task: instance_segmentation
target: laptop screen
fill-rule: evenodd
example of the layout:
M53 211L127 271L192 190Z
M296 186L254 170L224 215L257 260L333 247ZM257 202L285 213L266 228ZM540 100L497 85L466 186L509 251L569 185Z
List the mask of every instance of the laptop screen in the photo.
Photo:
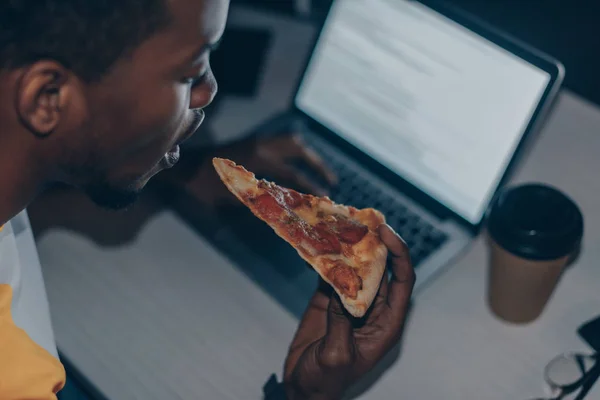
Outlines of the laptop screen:
M403 0L339 0L334 3L312 57L295 101L298 108L473 224L480 221L551 79L549 73L531 64L420 3Z

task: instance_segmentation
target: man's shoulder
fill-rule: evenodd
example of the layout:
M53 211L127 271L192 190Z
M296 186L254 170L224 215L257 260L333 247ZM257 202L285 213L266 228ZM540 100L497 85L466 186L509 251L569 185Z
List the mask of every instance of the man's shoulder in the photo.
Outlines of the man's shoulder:
M24 211L5 224L0 232L0 284L10 288L11 298L10 311L15 324L26 332L35 342L57 358L57 352L50 320L50 312L40 264L27 213Z
M0 360L0 373L3 383L0 387L0 398L50 398L50 393L55 393L63 387L65 379L65 372L58 359L50 321L48 304L43 284L40 266L27 215L22 213L0 229Z
M13 294L13 298L17 298L21 284L20 283L20 274L21 270L17 244L11 221L10 221L3 225L0 231L0 285L7 285L11 287Z

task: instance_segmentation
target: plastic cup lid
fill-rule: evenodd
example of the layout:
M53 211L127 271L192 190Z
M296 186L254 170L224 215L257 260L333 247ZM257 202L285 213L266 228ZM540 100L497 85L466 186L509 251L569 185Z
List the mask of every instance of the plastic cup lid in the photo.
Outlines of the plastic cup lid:
M507 189L499 194L491 205L487 216L487 228L491 237L502 247L508 251L523 258L537 260L554 260L571 254L577 247L581 241L584 229L583 218L578 206L568 197L559 190L547 185L537 184L527 184Z

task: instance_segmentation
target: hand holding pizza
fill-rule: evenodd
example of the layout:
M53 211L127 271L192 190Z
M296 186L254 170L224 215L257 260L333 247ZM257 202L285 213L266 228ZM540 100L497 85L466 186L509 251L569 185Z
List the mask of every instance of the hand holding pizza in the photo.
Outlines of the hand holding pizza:
M396 345L401 336L415 278L408 251L405 244L389 226L383 224L379 229L380 236L392 257L392 277L390 281L385 273L370 311L360 321L349 315L342 305L337 294L323 280L310 302L292 344L285 364L284 379L289 400L331 400L341 398L346 389L370 370Z
M283 239L296 249L298 253L320 275L320 286L310 302L289 351L284 370L284 382L289 400L334 400L340 398L348 387L374 367L398 341L402 332L415 278L406 244L385 222L385 216L373 208L362 209L335 203L330 199L300 193L265 180L258 180L254 174L231 160L215 158L212 163L225 186L256 216L265 222ZM392 279L386 272L386 258L392 255Z

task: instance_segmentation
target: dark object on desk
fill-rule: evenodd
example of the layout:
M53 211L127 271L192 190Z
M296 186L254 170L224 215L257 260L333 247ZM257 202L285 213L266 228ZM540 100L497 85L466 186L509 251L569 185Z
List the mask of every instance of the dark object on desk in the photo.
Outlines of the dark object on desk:
M594 319L585 323L577 329L578 335L592 347L596 353L600 353L600 315ZM598 362L590 372L585 384L583 385L582 390L579 394L576 400L583 400L588 393L597 381L600 376L600 362Z
M598 380L600 376L600 363L596 359L596 363L592 369L588 371L584 380L581 387L581 391L578 394L575 400L584 400L589 392Z
M598 354L570 353L564 353L555 357L548 363L544 369L544 378L548 391L553 394L551 397L537 398L531 400L557 400L568 399L583 400L597 379L600 365L598 362Z
M589 344L595 351L595 352L600 353L600 315L593 320L587 322L578 328L577 332L579 336Z
M569 198L557 189L542 184L528 184L508 189L501 193L491 205L487 220L488 230L491 244L490 275L488 294L490 307L498 317L513 323L526 323L535 320L542 312L568 262L579 246L583 235L583 217L577 205Z
M265 63L271 43L272 35L268 30L248 28L227 28L223 36L223 41L219 48L211 55L211 63L213 71L219 83L220 92L224 94L251 97L257 94Z

